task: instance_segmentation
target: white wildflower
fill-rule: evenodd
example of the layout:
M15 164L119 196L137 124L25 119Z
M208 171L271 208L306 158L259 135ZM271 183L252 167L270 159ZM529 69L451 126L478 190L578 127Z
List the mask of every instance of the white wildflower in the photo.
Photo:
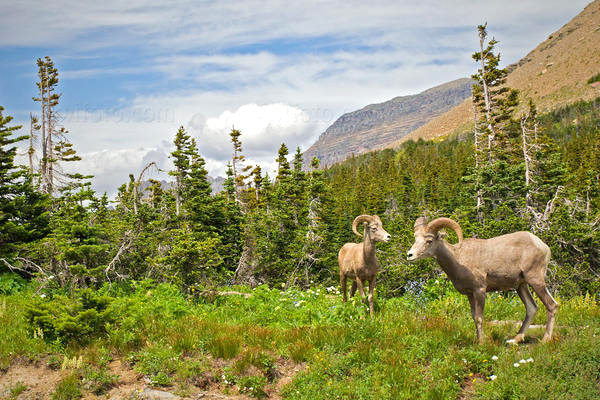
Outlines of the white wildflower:
M533 358L529 358L525 361L529 363L534 361L534 359Z
M525 359L522 359L518 361L520 362L518 363L523 364L527 362Z
M494 355L495 356L493 356L490 358L494 361L497 361L498 359L498 357Z
M518 363L514 363L513 365L514 367L518 367L521 365Z
M507 342L505 343L512 344L516 344L516 341L513 339L509 339L505 341Z
M493 381L498 377L495 375L491 375L489 378L489 380Z
M41 298L45 298L46 296L46 294L41 294L40 296Z

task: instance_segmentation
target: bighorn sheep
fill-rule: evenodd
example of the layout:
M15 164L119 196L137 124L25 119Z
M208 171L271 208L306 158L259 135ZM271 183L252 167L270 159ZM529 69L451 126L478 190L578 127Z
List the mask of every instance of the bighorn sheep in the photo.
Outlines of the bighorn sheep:
M550 248L532 233L522 231L487 239L463 238L462 231L458 223L448 218L437 218L429 223L422 217L417 219L414 225L415 242L407 254L407 260L412 261L429 257L435 258L440 266L449 277L457 291L468 296L479 342L483 342L483 315L486 292L493 291L515 289L526 308L526 314L518 333L514 339L515 344L521 342L538 308L529 290L529 284L541 300L547 310L546 330L542 340L545 342L551 339L558 304L550 294L545 284L545 273L550 257ZM455 246L447 242L439 232L443 228L449 228L454 230L458 236L458 242Z
M373 293L376 281L376 275L379 269L379 263L375 253L375 243L381 241L388 242L392 236L383 229L381 219L376 215L360 215L354 219L352 227L353 232L358 236L362 236L357 230L357 225L364 222L364 241L361 243L345 243L338 253L338 259L340 270L340 279L343 295L343 302L347 301L346 279L349 278L353 279L350 296L354 296L357 286L361 297L365 296L362 282L369 281L369 295L368 299L369 303L370 315L374 316L373 297Z

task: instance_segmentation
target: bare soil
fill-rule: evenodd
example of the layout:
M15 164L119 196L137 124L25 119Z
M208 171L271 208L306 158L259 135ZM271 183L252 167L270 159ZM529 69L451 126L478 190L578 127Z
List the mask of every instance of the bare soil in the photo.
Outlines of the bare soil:
M102 395L85 392L82 398L86 400L105 399L125 400L134 399L154 399L165 400L177 398L182 399L227 399L248 400L252 397L238 393L237 387L228 386L214 378L228 363L220 359L209 360L214 372L207 372L193 378L184 386L175 385L170 387L153 387L145 376L133 370L129 364L120 359L115 359L109 365L111 374L118 376L117 385ZM0 374L0 399L11 399L11 390L21 383L27 388L16 398L20 400L37 400L50 399L60 381L73 372L69 370L52 369L47 366L45 360L40 360L36 362L22 360L14 363L4 372ZM275 380L264 388L269 398L274 399L281 399L280 393L284 386L292 381L295 375L305 369L305 364L299 364L281 358L275 362Z

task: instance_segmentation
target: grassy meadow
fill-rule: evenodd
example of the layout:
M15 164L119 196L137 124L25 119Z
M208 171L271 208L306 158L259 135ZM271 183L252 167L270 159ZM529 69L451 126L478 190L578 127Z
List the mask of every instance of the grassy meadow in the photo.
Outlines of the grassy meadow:
M485 342L477 345L467 299L457 293L443 281L431 281L417 293L398 298L376 299L376 316L369 319L366 305L357 297L344 306L336 287L281 291L261 286L255 289L234 286L227 295L199 290L185 296L173 286L146 281L130 283L128 287L107 286L96 292L80 291L70 296L45 293L29 285L6 285L0 301L0 368L6 373L19 366L30 365L39 369L60 371L60 376L49 394L52 399L115 398L123 373L133 373L142 384L182 396L192 396L205 391L242 398L339 399L592 399L600 397L600 309L597 299L589 296L561 299L554 341L542 345L543 328L529 329L525 343L518 346L505 342L516 334L518 326L512 322L523 318L524 308L517 296L511 293L489 294L486 305ZM27 381L5 382L0 395L15 399L32 391ZM533 324L545 324L545 310L541 306ZM138 398L140 390L131 390L125 398ZM120 371L111 370L117 360L122 367Z

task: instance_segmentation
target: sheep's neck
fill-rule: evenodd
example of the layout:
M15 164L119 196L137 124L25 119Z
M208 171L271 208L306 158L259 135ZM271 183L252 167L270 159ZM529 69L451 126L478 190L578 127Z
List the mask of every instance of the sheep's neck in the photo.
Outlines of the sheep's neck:
M370 234L370 230L366 227L365 226L364 233L364 240L363 249L364 257L366 260L370 260L374 258L375 258L375 241L371 238Z
M435 253L435 258L440 266L450 279L457 290L461 292L466 288L471 286L470 283L474 281L475 277L471 270L458 262L455 254L455 250L452 245L451 245L444 240Z

